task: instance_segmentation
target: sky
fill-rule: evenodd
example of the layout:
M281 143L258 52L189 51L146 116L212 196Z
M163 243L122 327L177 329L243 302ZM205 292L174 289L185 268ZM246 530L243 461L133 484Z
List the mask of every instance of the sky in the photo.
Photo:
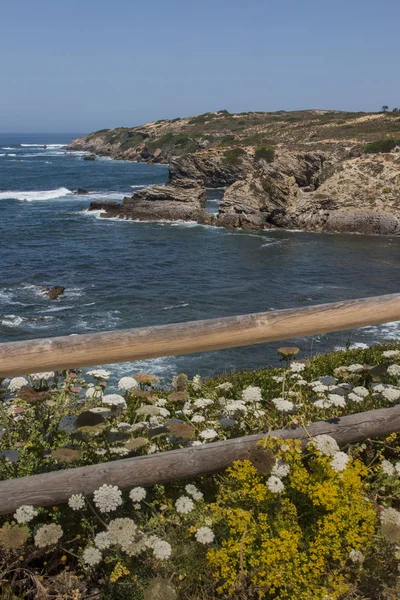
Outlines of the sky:
M400 53L398 27L400 20L400 1L388 0L383 4L370 0L203 0L156 0L139 2L135 0L0 0L0 132L89 132L97 129L139 125L154 120L187 116L225 108L229 112L291 110L311 108L374 111L385 105L400 107Z

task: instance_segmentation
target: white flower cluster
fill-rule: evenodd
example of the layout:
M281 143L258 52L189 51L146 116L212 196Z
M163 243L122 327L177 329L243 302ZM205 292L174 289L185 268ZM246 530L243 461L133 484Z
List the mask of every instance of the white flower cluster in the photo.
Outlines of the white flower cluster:
M93 499L96 506L101 512L108 512L115 511L122 503L122 494L118 487L105 484L103 484L99 489L94 492L94 497Z
M95 546L101 550L107 549L111 546L111 542L108 531L104 531L97 534L94 539Z
M104 395L102 399L102 403L113 408L117 408L122 410L127 408L127 406L125 400L121 395L117 394L111 394L107 395Z
M192 404L197 408L204 408L206 407L214 404L214 401L210 399L203 398L199 398Z
M123 551L127 552L135 542L138 531L137 527L133 520L128 518L118 518L111 521L108 526L108 536L111 543L120 546Z
M33 381L40 381L44 380L48 381L50 379L54 377L55 373L53 372L42 372L38 373L34 373L29 375L30 379Z
M195 500L199 500L203 498L203 493L199 491L197 487L196 486L192 484L189 484L185 486L185 488L186 492Z
M382 356L385 358L395 358L399 356L400 356L400 351L398 350L387 350L382 353Z
M390 375L397 378L400 377L400 365L394 364L393 364L388 367L387 372Z
M172 552L172 550L171 546L168 542L161 540L159 540L154 543L153 548L153 552L155 557L159 560L165 560L169 558Z
M385 508L380 514L382 532L388 541L396 543L400 543L400 512L393 508Z
M229 382L224 382L226 383L218 384L220 385L216 386L216 389L226 392L226 391L230 391L233 387L233 384Z
M274 405L279 412L288 413L292 412L294 410L295 406L292 402L283 398L275 398L271 400Z
M63 534L63 531L60 525L52 523L50 524L41 526L37 531L34 537L34 542L37 547L42 548L56 544L61 538Z
M199 434L199 437L203 439L204 440L210 440L214 439L218 437L218 433L213 429L206 429Z
M187 514L191 512L193 510L194 506L193 500L187 496L182 496L176 500L175 505L177 512L181 514Z
M195 391L198 391L200 388L201 390L202 381L200 375L195 375L193 378L192 382L192 386Z
M386 387L381 393L382 397L391 402L397 402L400 398L400 389L393 388L391 387Z
M92 567L100 563L102 559L102 555L99 549L94 547L89 547L84 550L84 551L82 555L82 559L85 564Z
M342 452L339 451L334 454L332 459L330 463L331 467L337 472L340 472L345 470L347 466L348 460L349 462L349 457L346 453Z
M76 511L79 510L83 509L85 506L85 500L83 495L81 494L74 494L69 498L68 503L71 509Z
M272 493L276 493L279 494L283 491L285 486L284 485L280 478L273 475L271 475L266 482L266 484L268 488Z
M33 506L29 505L24 505L20 507L19 507L14 514L14 518L19 524L23 524L27 523L31 521L36 517L38 513Z
M206 421L205 417L201 415L197 414L191 418L191 422L194 423L201 423Z
M208 527L201 527L196 531L195 535L196 541L204 545L206 545L210 544L214 541L215 537L214 532Z
M290 465L289 465L282 460L278 458L275 464L272 469L271 474L272 475L278 478L282 478L286 477L289 473L290 469Z
M304 363L296 362L292 362L290 365L290 370L294 373L300 373L304 370L306 366Z
M337 443L335 439L328 435L324 434L313 437L313 443L316 449L322 454L328 456L334 456L338 451L339 453L339 448Z
M381 464L382 471L387 475L391 477L396 476L400 476L400 462L397 462L394 466L390 461L386 460L383 460Z
M27 380L23 377L16 377L12 379L11 379L8 385L8 390L11 392L16 392L18 391L29 384Z
M354 563L363 563L365 559L365 555L360 551L358 550L352 549L349 554L349 556L350 560Z
M143 501L146 497L146 490L142 487L135 487L130 491L129 495L130 499L134 502L139 502Z
M242 391L242 400L246 403L253 404L259 403L262 401L262 397L261 390L259 387L249 386Z
M87 375L91 376L97 379L108 380L110 376L110 372L106 370L102 369L95 369L97 370L92 370L87 372Z
M130 391L137 388L138 386L138 382L132 377L123 377L119 380L118 387L119 389L125 391Z

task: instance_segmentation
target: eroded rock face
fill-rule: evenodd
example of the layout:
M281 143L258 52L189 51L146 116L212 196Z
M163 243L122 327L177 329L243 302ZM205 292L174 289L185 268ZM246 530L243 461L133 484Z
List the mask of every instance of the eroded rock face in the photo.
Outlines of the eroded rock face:
M206 201L206 195L205 188L197 183L197 180L183 179L178 181L173 185L154 185L138 191L131 197L124 198L123 203L108 201L95 201L90 204L89 210L105 210L103 217L117 217L135 220L169 220L173 221L180 220L191 220L209 222L208 215L203 209Z
M251 162L247 157L238 160L237 164L227 164L224 160L223 153L213 152L203 152L177 158L172 160L169 169L169 182L175 184L180 180L184 178L190 178L196 180L204 186L210 188L223 187L228 186L244 176L247 171L251 168Z

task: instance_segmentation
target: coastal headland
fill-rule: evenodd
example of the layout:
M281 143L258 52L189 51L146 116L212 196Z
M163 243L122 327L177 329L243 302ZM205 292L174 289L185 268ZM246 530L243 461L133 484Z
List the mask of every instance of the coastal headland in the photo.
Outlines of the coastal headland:
M67 149L111 158L169 165L169 177L166 185L154 185L138 191L121 202L95 200L88 210L102 210L101 216L137 220L184 220L231 228L256 229L276 228L395 235L400 234L400 115L399 111L374 113L353 113L330 110L309 110L305 111L264 113L254 112L235 114L221 111L180 119L162 120L137 127L98 131L72 141ZM225 187L218 215L205 211L206 188Z

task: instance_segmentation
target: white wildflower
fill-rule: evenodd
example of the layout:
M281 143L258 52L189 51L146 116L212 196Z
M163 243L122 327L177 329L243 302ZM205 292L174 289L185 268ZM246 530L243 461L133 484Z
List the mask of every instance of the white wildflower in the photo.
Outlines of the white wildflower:
M157 445L155 444L153 444L149 446L147 452L149 454L153 454L158 452L159 451Z
M165 418L169 417L172 414L165 408L161 407L159 409L160 413L160 417L161 416Z
M323 384L317 384L313 386L313 391L318 394L324 393L328 391L329 391L329 387Z
M269 490L273 493L281 493L284 489L284 485L280 478L277 477L273 475L271 475L268 479L266 483L267 486Z
M123 447L112 447L109 449L110 453L111 454L121 456L126 456L128 455L130 451L127 448Z
M63 531L60 525L53 523L41 526L37 531L34 537L35 545L40 548L42 548L56 544L61 538L63 534Z
M153 546L153 551L155 558L159 559L160 560L165 560L169 558L172 552L172 550L171 546L168 542L162 540L156 541Z
M27 380L23 377L16 377L12 379L11 380L8 385L8 390L11 392L16 392L18 391L29 384Z
M130 546L134 543L138 532L138 528L132 519L126 518L118 518L111 521L108 526L108 533L111 544L119 545L124 551L129 550Z
M348 395L348 400L349 400L358 404L364 401L364 398L352 392L349 394Z
M272 475L278 478L282 478L287 476L290 470L290 465L289 465L282 460L278 458L275 464L272 469L271 474Z
M382 532L388 541L398 543L400 542L400 512L393 508L385 508L380 514Z
M139 502L143 501L146 497L147 492L146 491L143 487L135 487L130 491L129 495L130 499L134 502Z
M335 453L330 463L332 468L337 472L340 472L345 470L348 462L349 460L349 456L345 453L340 451Z
M103 396L102 401L103 404L113 407L116 407L121 409L125 409L127 406L125 400L121 395L117 394L111 394Z
M198 436L204 440L211 440L217 438L218 438L218 433L213 429L206 429L199 434L200 435Z
M87 375L91 376L98 379L108 380L110 376L110 372L103 369L98 369L96 370L92 370L87 372Z
M138 383L135 378L131 377L123 377L119 380L118 384L118 388L123 391L130 391L137 388L139 384Z
M156 406L161 407L163 407L169 402L165 399L158 399L155 403Z
M104 484L94 492L94 497L93 499L96 506L101 512L110 512L116 510L122 503L122 494L118 487L110 485Z
M194 423L201 423L206 421L205 417L201 415L195 415L191 418L191 422Z
M84 551L82 555L83 562L89 566L94 566L100 563L102 559L102 555L99 549L94 547L89 547L84 550Z
M46 381L54 377L54 372L42 372L38 373L34 373L29 375L30 379L33 381L37 381L46 380Z
M326 399L328 398L323 398L318 400L313 403L316 408L325 409L329 408L332 406L330 400Z
M19 524L23 524L27 523L31 521L36 517L38 513L33 506L29 505L24 505L19 507L13 515L15 519Z
M201 527L196 531L195 535L196 541L204 545L206 545L210 544L214 541L215 537L214 533L211 528L207 527Z
M343 408L346 406L346 402L344 398L341 395L337 394L328 394L328 399L330 402L332 407L333 406Z
M195 375L193 378L192 382L192 386L195 391L199 390L201 388L202 382L200 375Z
M108 531L104 531L97 534L94 539L95 546L101 550L105 550L111 546L111 542Z
M303 363L297 362L292 362L290 365L290 370L294 373L298 373L302 372L305 368L307 366Z
M102 392L101 390L97 390L94 386L92 387L88 387L85 393L85 397L88 399L97 398L95 399L100 399L102 396Z
M396 471L395 468L390 461L386 460L383 460L381 464L382 471L387 475L390 476L396 475L395 474Z
M224 391L229 391L233 388L233 384L230 382L227 382L220 384L217 386L216 385L216 389Z
M233 417L242 414L246 414L247 410L246 406L243 401L231 400L229 401L228 401L224 407L224 413L228 415Z
M400 356L400 351L398 350L387 350L382 353L382 356L385 358L394 358L398 356Z
M83 509L85 506L85 500L83 495L81 494L74 494L69 498L68 503L69 507L73 510L77 511Z
M384 389L381 394L387 400L391 402L395 402L400 399L400 390L393 388L389 387L385 389Z
M210 399L203 398L199 398L201 399L198 399L193 403L196 408L204 408L213 404L214 404L214 401Z
M275 382L280 383L282 383L284 380L284 376L279 375L275 375L273 376L272 377L272 378Z
M359 395L357 396L361 396L363 398L367 397L369 394L369 393L368 389L363 386L358 386L353 388L353 393Z
M294 410L294 406L293 402L290 401L283 398L273 398L272 401L278 411L281 412L288 413L293 411Z
M257 403L262 401L262 397L261 390L259 387L249 386L242 391L242 400L247 403Z
M398 475L400 476L400 462L398 462L394 465L395 467L395 469Z
M296 383L297 385L302 386L308 385L308 382L305 380L301 378L302 379L298 379Z
M193 497L194 500L200 500L202 497L203 499L203 493L198 490L196 486L192 484L189 484L185 486L185 489L188 494Z
M316 449L322 454L333 457L338 451L339 453L339 448L337 443L335 439L328 435L322 434L323 435L318 435L313 438L313 443Z
M191 512L193 510L194 506L192 499L187 496L182 496L176 500L175 505L177 512L181 514L187 514Z
M351 373L359 373L363 371L364 369L363 365L355 363L355 364L350 365L347 367L347 371Z
M396 364L393 364L388 367L387 372L390 375L394 377L400 377L400 366Z
M349 554L349 556L350 560L354 563L363 563L365 559L365 558L364 554L360 551L358 550L352 549Z

